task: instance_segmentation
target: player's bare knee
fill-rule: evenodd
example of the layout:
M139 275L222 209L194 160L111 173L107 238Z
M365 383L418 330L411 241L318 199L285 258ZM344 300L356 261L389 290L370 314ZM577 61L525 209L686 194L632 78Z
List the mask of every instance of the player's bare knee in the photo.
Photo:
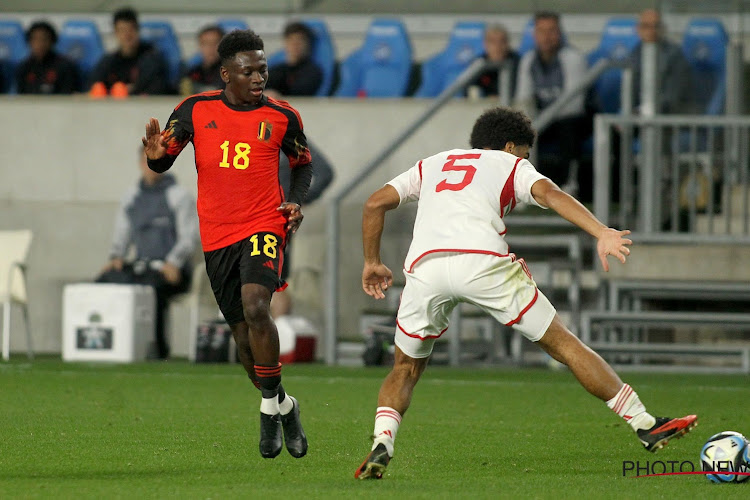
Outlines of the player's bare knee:
M243 293L242 299L243 307L243 312L245 320L248 324L255 324L262 322L269 321L270 317L270 302L269 297L264 296L263 294L249 292L247 293Z

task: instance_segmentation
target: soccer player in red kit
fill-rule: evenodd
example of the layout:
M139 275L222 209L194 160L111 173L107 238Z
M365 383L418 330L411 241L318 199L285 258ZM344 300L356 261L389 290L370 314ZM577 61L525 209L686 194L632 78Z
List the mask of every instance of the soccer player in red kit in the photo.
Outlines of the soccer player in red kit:
M261 391L259 449L264 458L275 458L282 450L282 439L292 457L300 458L306 454L308 445L299 417L299 403L282 388L278 332L269 312L272 293L283 286L280 275L283 264L283 249L288 232L295 232L304 217L299 206L306 195L312 176L311 158L299 113L286 102L269 98L262 93L269 76L263 40L251 30L238 30L225 35L218 46L225 89L190 96L176 107L163 132L155 118L150 119L143 139L149 167L156 172L166 172L189 141L193 143L198 177L198 215L207 271L215 297L237 343L240 359L251 380ZM280 150L286 154L292 169L289 199L285 200L278 176Z

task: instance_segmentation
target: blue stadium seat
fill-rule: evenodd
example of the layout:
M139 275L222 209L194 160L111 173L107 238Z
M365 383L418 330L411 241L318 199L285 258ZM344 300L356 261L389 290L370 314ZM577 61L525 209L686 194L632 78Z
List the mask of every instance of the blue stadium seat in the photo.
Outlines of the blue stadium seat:
M16 89L15 74L15 70L18 64L28 56L28 48L26 43L24 30L19 22L11 20L0 20L0 73L5 81L0 81L0 92L15 93Z
M152 43L159 49L166 61L168 69L168 79L171 85L176 86L181 74L181 53L179 43L171 24L165 21L142 21L140 25L141 38L145 41Z
M236 30L245 30L249 28L248 24L244 20L235 18L224 18L217 21L217 25L226 33Z
M69 20L64 25L59 35L56 50L60 53L68 57L75 62L79 69L83 82L87 81L89 74L104 54L104 50L102 40L96 24L89 20Z
M527 52L535 48L535 41L533 36L534 24L534 18L531 18L527 23L522 33L520 42L517 51L519 56L523 56Z
M406 93L409 82L412 58L411 43L402 21L391 19L376 19L369 27L363 45L344 60L341 65L341 83L335 95L342 97L364 96L369 97L401 97Z
M306 19L301 21L313 31L314 37L311 56L313 61L321 68L323 75L321 85L315 95L318 96L326 96L330 95L331 89L333 83L336 63L334 46L332 40L327 24L323 20L317 19ZM285 56L284 50L280 50L267 57L269 67L279 64L284 62Z
M436 97L446 88L468 67L471 62L482 55L484 51L483 43L485 24L480 22L458 22L454 27L447 45L443 51L428 59L422 65L422 75L421 84L414 97Z
M637 21L633 18L612 18L606 24L598 47L588 55L588 62L590 66L602 59L606 58L618 61L625 61L639 41L637 30ZM599 110L605 113L619 113L621 105L620 100L622 71L618 69L609 69L601 75L594 85L594 91L598 99Z
M728 42L728 37L724 27L719 20L711 18L697 18L690 21L685 31L683 41L683 52L693 71L693 81L699 108L704 113L714 115L723 113L726 90L726 49Z

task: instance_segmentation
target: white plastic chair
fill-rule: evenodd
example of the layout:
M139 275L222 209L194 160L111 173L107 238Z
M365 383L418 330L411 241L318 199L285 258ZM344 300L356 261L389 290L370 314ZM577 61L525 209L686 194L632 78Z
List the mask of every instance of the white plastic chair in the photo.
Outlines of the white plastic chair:
M21 306L24 317L27 341L27 350L29 359L33 359L33 352L28 312L28 302L26 290L26 263L32 238L32 230L10 230L8 231L0 231L0 301L3 305L3 321L0 336L2 340L2 357L5 361L9 360L10 350L11 314L12 304L15 303Z

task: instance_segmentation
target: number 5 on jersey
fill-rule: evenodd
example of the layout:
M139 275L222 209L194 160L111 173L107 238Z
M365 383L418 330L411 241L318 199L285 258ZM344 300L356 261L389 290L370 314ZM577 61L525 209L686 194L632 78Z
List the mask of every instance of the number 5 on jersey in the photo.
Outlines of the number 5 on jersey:
M449 183L447 179L445 179L436 186L436 192L440 192L445 190L456 191L460 191L470 184L472 182L477 170L473 165L457 165L454 163L458 160L480 159L482 153L471 153L473 154L454 155L450 155L447 157L449 161L445 163L442 169L443 172L447 172L456 171L463 172L464 175L461 181L457 183Z
M235 154L233 158L232 164L235 169L243 170L248 168L249 164L249 155L252 147L248 144L243 142L240 142L234 145L234 152ZM219 167L226 168L230 168L229 157L229 151L230 141L226 139L220 146L222 153L222 161L219 163Z

